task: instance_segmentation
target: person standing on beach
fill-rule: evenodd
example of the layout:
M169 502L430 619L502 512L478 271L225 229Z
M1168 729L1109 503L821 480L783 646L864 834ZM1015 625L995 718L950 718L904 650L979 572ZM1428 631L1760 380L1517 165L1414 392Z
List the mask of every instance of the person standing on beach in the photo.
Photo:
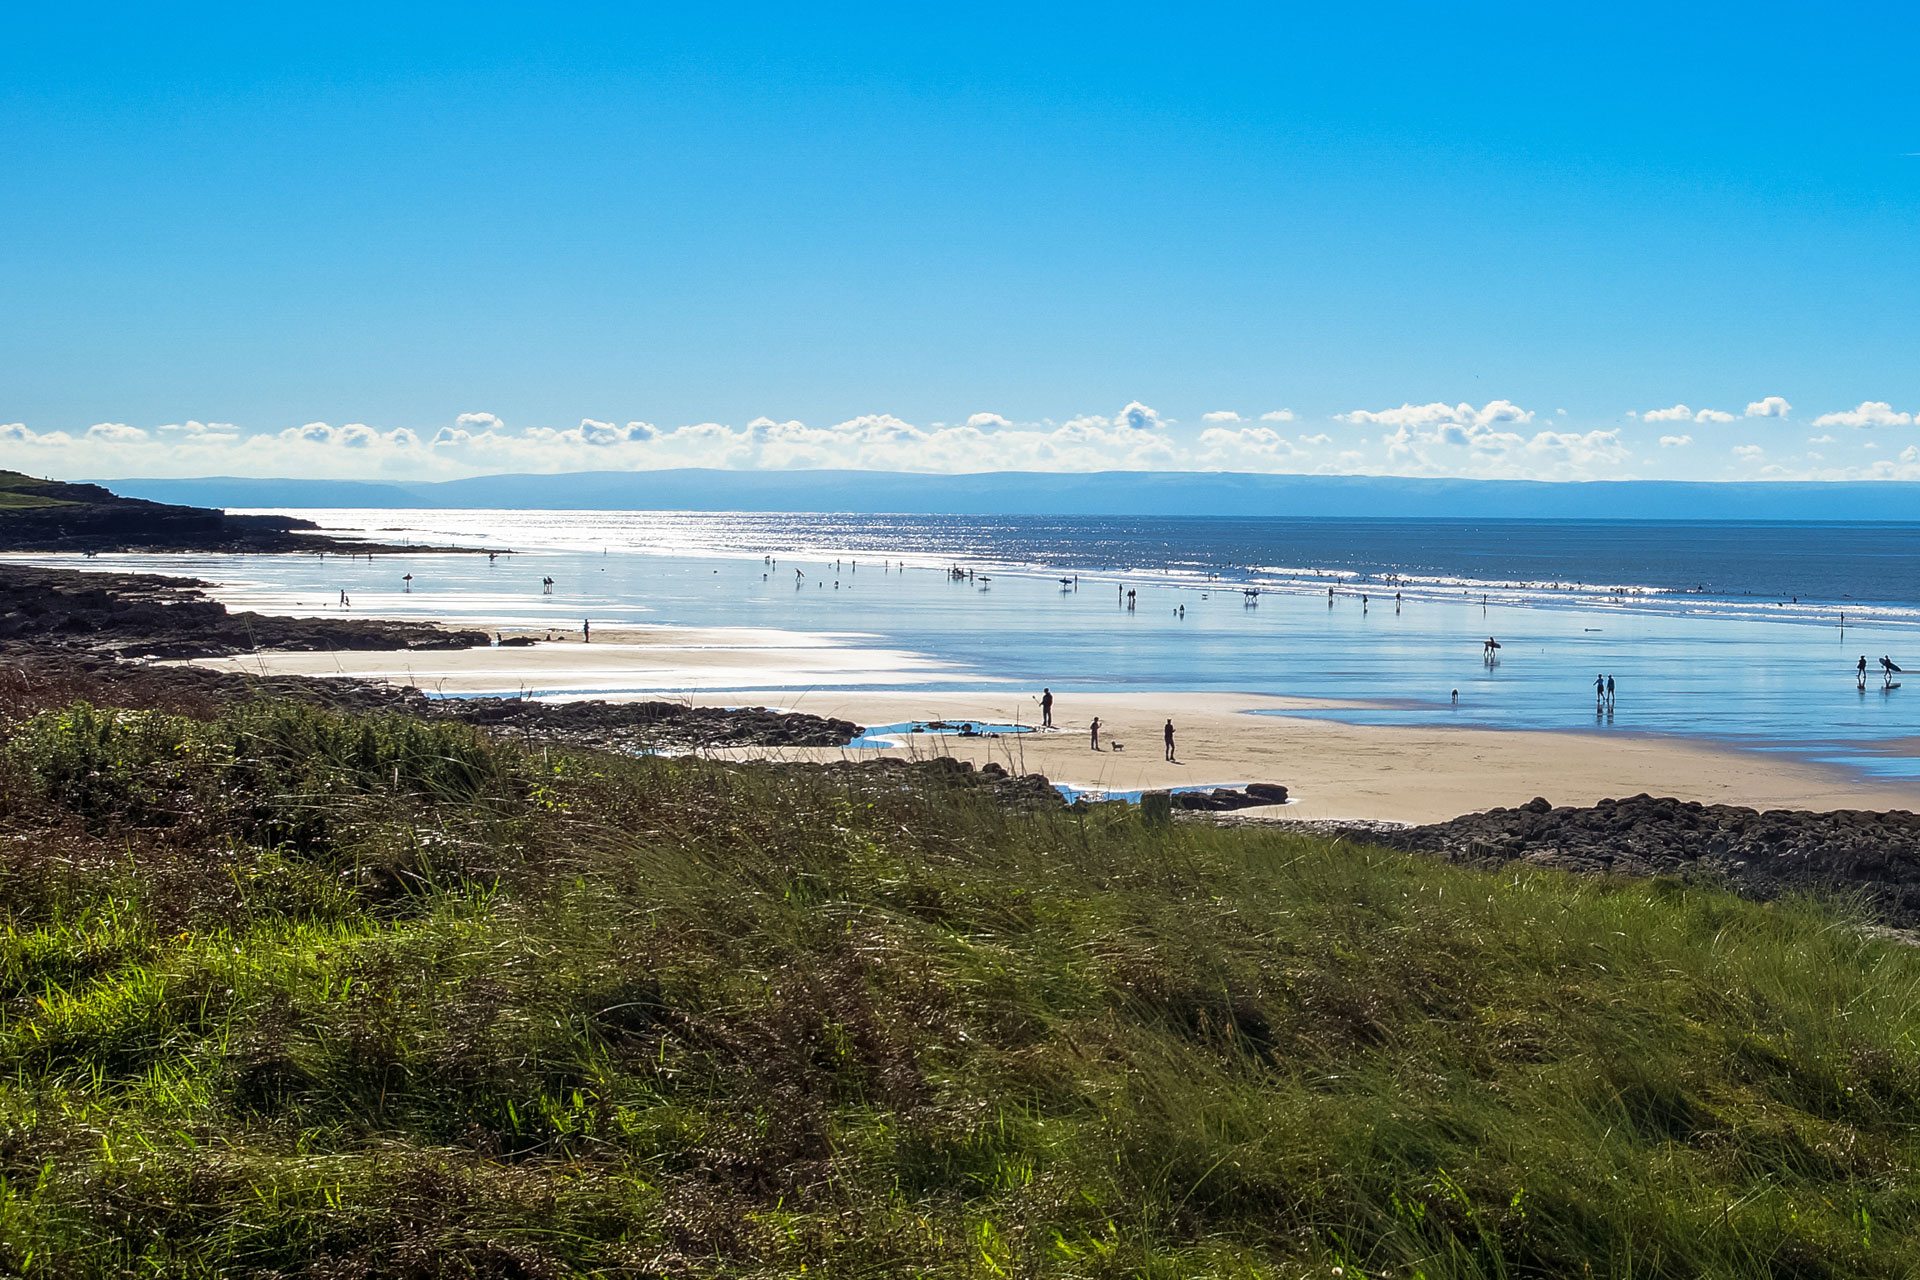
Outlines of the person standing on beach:
M1603 703L1605 699L1605 680L1604 676L1600 674L1596 674L1595 682L1596 704Z
M1163 731L1165 750L1165 759L1169 762L1176 762L1175 743L1175 727L1170 718L1166 721Z
M583 632L583 643L590 643L591 634L590 623L590 619L583 619L582 634Z
M1610 708L1614 705L1615 697L1615 684L1613 676L1607 675L1605 683L1606 701Z
M1040 700L1040 705L1042 713L1042 728L1053 728L1053 713L1054 698L1049 688L1043 688L1043 693Z
M1091 749L1095 751L1101 751L1099 738L1101 722L1097 716L1092 719L1090 726Z

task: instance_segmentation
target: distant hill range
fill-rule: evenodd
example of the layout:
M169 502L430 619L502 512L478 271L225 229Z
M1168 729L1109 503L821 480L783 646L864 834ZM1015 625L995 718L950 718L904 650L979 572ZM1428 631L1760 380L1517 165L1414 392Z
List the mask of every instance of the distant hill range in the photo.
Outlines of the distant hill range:
M1307 516L1402 518L1920 522L1920 482L1715 482L1615 481L1565 483L1353 476L1317 476L1198 472L992 473L945 475L855 471L679 470L486 476L435 483L237 478L126 479L109 482L120 492L160 501L233 508L363 507L516 509L813 511L974 515Z

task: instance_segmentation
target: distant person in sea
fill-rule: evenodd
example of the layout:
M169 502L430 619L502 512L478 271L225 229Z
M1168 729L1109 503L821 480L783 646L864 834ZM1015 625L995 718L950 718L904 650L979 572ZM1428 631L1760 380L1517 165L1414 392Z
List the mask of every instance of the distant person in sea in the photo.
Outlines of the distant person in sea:
M1489 636L1483 646L1483 658L1490 663L1494 661L1496 653L1500 646L1496 638Z
M1859 657L1857 668L1857 678L1860 685L1864 686L1866 680L1867 670L1867 659L1864 654Z
M1451 691L1451 704L1457 706L1459 695L1458 689L1456 688Z
M1602 703L1605 699L1605 679L1603 674L1596 674L1594 687L1596 696L1596 703Z
M1610 708L1615 704L1615 683L1613 675L1608 675L1605 682L1606 698L1607 703Z
M1163 736L1165 751L1165 759L1169 762L1176 762L1175 739L1175 726L1169 718L1164 725Z
M1100 735L1101 721L1097 716L1092 719L1090 726L1090 736L1091 750L1100 751Z
M1042 713L1042 728L1053 728L1053 715L1054 697L1051 693L1050 688L1043 688L1043 693L1040 699L1040 705Z

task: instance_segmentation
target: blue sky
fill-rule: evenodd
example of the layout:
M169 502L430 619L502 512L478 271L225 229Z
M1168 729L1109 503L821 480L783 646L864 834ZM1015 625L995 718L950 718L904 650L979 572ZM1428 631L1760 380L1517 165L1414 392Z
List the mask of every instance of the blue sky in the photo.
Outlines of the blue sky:
M1127 7L737 8L464 6L12 6L0 31L0 465L89 474L404 474L659 465L1150 466L1573 476L1920 475L1920 11L1909 5Z

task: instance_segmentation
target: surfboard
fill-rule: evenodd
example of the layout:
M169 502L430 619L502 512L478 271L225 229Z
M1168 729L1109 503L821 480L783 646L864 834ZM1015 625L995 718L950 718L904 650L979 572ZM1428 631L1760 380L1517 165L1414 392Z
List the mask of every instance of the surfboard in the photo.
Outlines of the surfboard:
M1898 665L1889 661L1886 665L1886 670L1895 673L1903 673L1903 669Z

